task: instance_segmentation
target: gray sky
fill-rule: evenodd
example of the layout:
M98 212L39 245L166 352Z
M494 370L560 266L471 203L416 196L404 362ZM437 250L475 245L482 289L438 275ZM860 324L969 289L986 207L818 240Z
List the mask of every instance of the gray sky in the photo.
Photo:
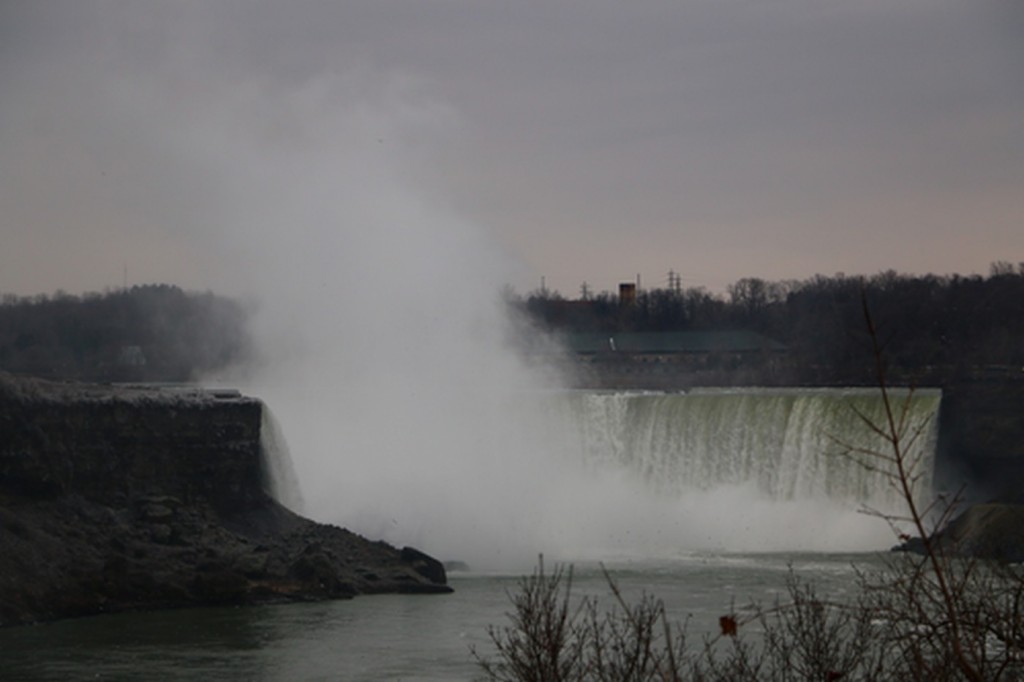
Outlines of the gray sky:
M288 278L319 258L319 276L333 267L373 286L430 284L455 262L467 259L479 265L458 275L529 291L541 283L574 297L584 279L597 291L642 274L644 285L665 285L670 268L683 275L683 284L719 290L739 277L798 278L838 272L985 273L992 260L1024 261L1024 6L1016 0L683 0L673 2L393 0L343 2L0 0L0 293L76 292L120 286L126 266L129 283L164 281L190 288L241 292L260 274Z

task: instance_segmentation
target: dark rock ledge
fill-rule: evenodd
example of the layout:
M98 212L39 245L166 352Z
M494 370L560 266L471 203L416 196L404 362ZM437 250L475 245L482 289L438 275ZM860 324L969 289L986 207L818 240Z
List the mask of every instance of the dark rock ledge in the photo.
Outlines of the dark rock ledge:
M450 593L443 565L420 551L370 541L339 527L309 521L278 504L266 492L259 440L262 403L239 395L163 389L52 384L0 375L0 627L105 612L221 604L246 604L348 598L362 593Z
M1024 503L992 501L969 506L931 537L935 548L944 555L986 559L1009 563L1024 563ZM925 553L925 544L919 536L894 547L892 551L905 551L921 554Z

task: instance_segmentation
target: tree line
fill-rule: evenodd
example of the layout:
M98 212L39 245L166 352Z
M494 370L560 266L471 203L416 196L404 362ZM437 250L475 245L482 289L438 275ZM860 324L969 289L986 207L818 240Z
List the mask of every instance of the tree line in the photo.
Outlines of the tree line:
M787 345L793 371L806 380L857 380L867 371L862 304L865 300L879 323L888 361L894 371L912 374L940 374L945 377L957 372L1021 372L1024 367L1024 265L999 262L992 264L989 275L904 275L891 270L871 276L820 275L801 281L771 281L746 277L729 286L725 295L714 294L703 288L655 288L637 292L634 301L626 303L610 292L571 301L549 291L537 291L526 297L508 296L509 303L526 314L537 326L555 333L589 332L743 330L754 331Z
M540 328L553 333L745 330L757 332L787 346L792 381L858 381L866 375L862 301L867 301L878 324L892 371L913 375L932 374L947 377L963 372L1021 373L1024 368L1024 265L996 262L988 275L907 275L889 271L870 276L820 275L801 281L771 281L746 277L730 285L723 295L698 287L675 286L642 290L627 304L608 291L571 300L549 291L536 291L525 297L506 291L506 301ZM46 377L91 380L187 381L245 360L251 349L244 306L237 301L210 293L188 293L176 286L157 284L76 296L59 291L51 296L20 297L9 294L0 297L0 370Z
M209 293L188 293L176 286L157 284L78 296L59 291L51 296L20 297L6 293L0 300L0 371L54 378L101 381L188 381L242 361L249 350L245 310L239 302Z

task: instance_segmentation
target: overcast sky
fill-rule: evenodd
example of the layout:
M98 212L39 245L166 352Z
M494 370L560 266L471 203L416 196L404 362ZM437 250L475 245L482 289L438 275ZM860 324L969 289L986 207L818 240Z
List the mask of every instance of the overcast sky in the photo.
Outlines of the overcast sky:
M1016 0L787 0L564 1L375 0L339 2L0 0L0 293L78 292L151 281L235 293L283 249L290 234L300 243L276 276L301 268L307 254L352 267L376 285L412 267L418 278L431 279L434 247L481 264L481 281L505 281L524 293L541 283L574 297L585 280L597 292L642 275L644 286L664 285L671 269L688 285L720 290L742 276L800 280L818 273L986 273L992 260L1024 261L1024 4Z

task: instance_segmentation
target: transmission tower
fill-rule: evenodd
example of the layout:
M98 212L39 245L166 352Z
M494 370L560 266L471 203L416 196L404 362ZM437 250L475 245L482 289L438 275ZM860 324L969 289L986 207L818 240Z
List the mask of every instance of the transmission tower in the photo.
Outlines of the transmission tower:
M676 294L681 293L681 275L673 270L670 270L668 274L668 286L669 290Z

